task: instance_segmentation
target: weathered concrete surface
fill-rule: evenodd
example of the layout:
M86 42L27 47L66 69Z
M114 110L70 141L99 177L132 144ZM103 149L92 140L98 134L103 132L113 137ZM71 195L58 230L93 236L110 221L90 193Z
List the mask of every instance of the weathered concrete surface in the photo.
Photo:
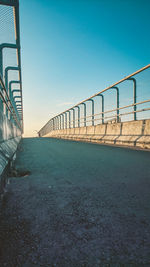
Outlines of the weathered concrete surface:
M40 132L41 136L45 137L49 137L67 139L81 141L97 143L102 144L111 144L121 146L126 146L139 147L145 149L150 149L150 120L141 120L137 121L133 121L120 123L104 124L93 126L82 127L73 129L74 128L68 129L51 131L50 133L47 126L47 133L45 133L44 129Z
M150 152L125 149L106 146L46 138L37 138L33 139L23 139L22 150L18 155L17 163L17 168L31 170L31 176L23 178L11 178L10 183L7 188L8 191L5 196L1 212L0 225L0 243L1 252L0 256L1 262L0 266L22 266L66 266L70 267L75 266L150 266L150 195L149 191L150 185Z

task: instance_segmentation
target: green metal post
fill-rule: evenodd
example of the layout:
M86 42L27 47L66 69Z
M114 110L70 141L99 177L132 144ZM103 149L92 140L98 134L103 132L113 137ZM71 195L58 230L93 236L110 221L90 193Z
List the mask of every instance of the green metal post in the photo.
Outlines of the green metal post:
M8 48L17 49L17 45L16 44L5 43L1 44L0 45L0 72L3 80L3 50L4 48Z
M51 119L51 131L53 131L53 119Z
M133 78L128 78L128 80L132 80L133 82L133 95L134 109L134 120L137 120L137 116L136 112L137 108L136 104L137 102L137 96L136 83L136 79L132 77Z
M80 129L80 107L78 106L74 106L78 108L78 126Z
M59 130L59 116L56 116L56 130Z
M20 81L14 80L13 80L9 82L9 92L13 92L12 87L13 84L20 84ZM20 90L17 90L17 93L19 91L20 93ZM16 91L16 90L15 89L15 91Z
M16 89L12 91L12 94L16 93L14 92L20 93L21 91L17 89Z
M67 129L67 112L65 112L65 129Z
M8 92L8 71L10 70L19 71L19 67L18 67L9 66L5 68L5 86Z
M91 101L92 103L92 126L94 126L94 100L93 99L90 99L86 101Z
M102 124L104 124L104 96L101 94L100 94L96 96L100 96L102 100Z
M71 108L71 109L73 112L73 128L75 128L75 112L74 108Z
M75 110L73 108L73 128L75 128Z
M57 117L55 117L55 130L57 130Z
M115 89L117 94L116 96L117 110L117 122L119 122L119 88L115 86L113 87L111 87L111 89Z
M61 128L64 129L64 117L63 113L59 116L62 116L61 121Z
M60 121L60 131L61 129L61 115L59 115Z
M84 105L84 127L86 127L86 104L84 103L81 104Z
M67 110L66 112L66 116L67 118L67 113L69 113L68 118L68 125L69 123L68 127L70 128L71 128L70 125L71 127L71 123L69 122L71 122L70 111L71 110Z

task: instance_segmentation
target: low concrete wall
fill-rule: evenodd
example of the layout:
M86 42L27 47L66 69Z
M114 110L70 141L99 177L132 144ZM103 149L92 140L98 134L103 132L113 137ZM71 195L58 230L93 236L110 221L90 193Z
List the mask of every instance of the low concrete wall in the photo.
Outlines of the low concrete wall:
M138 147L146 149L150 149L150 120L140 120L138 121L125 122L119 123L107 124L92 126L59 130L52 131L44 136L43 137L59 138L66 139L81 141L92 142L102 144L110 144L124 146L131 146Z

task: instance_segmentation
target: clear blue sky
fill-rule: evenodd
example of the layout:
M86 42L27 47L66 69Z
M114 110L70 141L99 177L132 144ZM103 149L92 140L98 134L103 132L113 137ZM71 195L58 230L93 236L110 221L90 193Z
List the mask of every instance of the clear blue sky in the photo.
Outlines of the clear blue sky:
M150 0L20 0L21 45L22 49L22 66L23 84L25 136L35 136L34 130L39 130L51 117L64 110L76 103L92 95L140 68L150 63L150 21L149 17L150 11Z

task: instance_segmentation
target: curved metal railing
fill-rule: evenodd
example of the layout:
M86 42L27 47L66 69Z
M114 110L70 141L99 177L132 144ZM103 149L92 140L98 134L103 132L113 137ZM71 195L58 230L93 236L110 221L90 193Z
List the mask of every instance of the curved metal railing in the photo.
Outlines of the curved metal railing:
M1 17L0 21L2 24L1 28L3 32L0 32L0 61L0 97L4 106L1 106L2 112L4 114L7 116L8 120L15 122L18 128L23 132L23 110L22 89L22 85L21 64L20 45L19 10L19 0L0 0L0 7ZM16 58L14 64L10 65L8 63L10 59L10 56L13 51L16 51ZM17 73L18 79L14 80L10 78L10 71ZM11 35L8 30L12 31L14 28L13 44L9 35ZM11 18L7 21L6 30L3 26L5 26L5 15L7 12L7 18ZM15 84L19 84L19 89L15 89L13 88ZM4 59L6 59L7 63L4 62ZM7 40L5 39L7 35ZM6 56L7 54L8 52L8 56Z
M131 115L133 114L133 120L137 120L137 114L145 111L149 111L150 107L138 108L145 104L150 104L150 91L148 91L148 99L141 101L137 101L137 88L138 82L137 75L147 70L150 70L150 64L126 77L110 86L90 97L82 101L68 109L50 119L46 125L43 126L39 132L39 136L43 136L47 134L52 131L62 129L81 127L81 126L86 127L89 123L93 126L96 124L102 124L110 122L114 122L118 123L121 122L124 116ZM120 85L128 81L132 82L133 98L131 104L120 106ZM105 92L112 90L116 92L116 108L112 108L108 110L105 110ZM101 97L101 111L97 113L95 111L95 98L99 96ZM91 101L91 113L89 116L87 113L87 102ZM84 107L83 116L81 116L81 105L85 106ZM77 116L75 116L75 111L77 107L78 111ZM71 110L74 113L71 120ZM150 72L147 76L150 77ZM132 108L134 110L128 110ZM149 115L150 118L150 112Z

